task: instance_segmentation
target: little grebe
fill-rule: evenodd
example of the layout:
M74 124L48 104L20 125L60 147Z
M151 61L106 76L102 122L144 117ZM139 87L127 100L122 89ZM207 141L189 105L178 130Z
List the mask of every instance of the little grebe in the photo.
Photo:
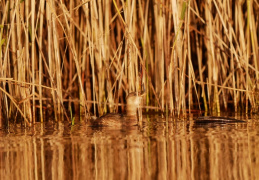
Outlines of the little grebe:
M144 93L139 95L135 92L130 92L126 99L127 104L126 105L126 114L121 114L111 113L104 115L100 117L95 120L91 121L91 124L94 126L104 126L115 127L130 126L137 125L138 121L137 114L137 109L141 103L142 95L143 97Z

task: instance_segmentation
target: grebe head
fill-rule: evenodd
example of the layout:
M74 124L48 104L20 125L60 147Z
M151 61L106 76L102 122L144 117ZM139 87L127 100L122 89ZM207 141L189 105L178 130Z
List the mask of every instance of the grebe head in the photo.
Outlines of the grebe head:
M139 94L135 92L131 92L131 94L130 92L126 99L127 103L126 109L127 113L127 116L136 116L137 114L137 109L141 103L142 97L144 94L145 93Z

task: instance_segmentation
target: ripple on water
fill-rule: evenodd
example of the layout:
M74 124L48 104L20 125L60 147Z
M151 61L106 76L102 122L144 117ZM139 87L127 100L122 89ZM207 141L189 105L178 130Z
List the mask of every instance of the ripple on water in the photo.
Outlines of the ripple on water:
M141 125L132 127L118 128L107 127L97 128L90 127L85 121L76 121L74 127L68 123L37 123L31 128L25 128L21 126L10 124L9 128L0 130L0 178L17 179L25 178L23 179L45 179L52 178L57 179L72 178L83 179L174 179L172 178L195 179L199 178L208 179L212 179L220 177L224 179L255 179L255 174L250 172L259 172L259 122L258 118L250 116L249 118L239 117L247 122L243 123L205 124L198 124L194 122L195 117L191 116L188 118L163 118L159 116L143 116L143 120Z

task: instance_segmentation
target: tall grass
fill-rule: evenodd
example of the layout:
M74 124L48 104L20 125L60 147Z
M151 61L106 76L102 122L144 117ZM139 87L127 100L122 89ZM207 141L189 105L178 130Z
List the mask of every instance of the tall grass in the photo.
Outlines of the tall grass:
M43 0L37 1L21 0L7 1L0 1L0 104L1 108L0 115L2 121L7 121L18 114L24 117L25 122L29 125L37 121L44 121L45 115L53 113L56 120L61 120L67 117L66 112L72 107L77 114L102 114L108 112L118 111L118 104L124 104L125 96L132 91L142 91L145 86L146 95L145 102L147 108L157 108L163 111L167 105L171 113L183 113L195 109L201 109L217 112L231 108L238 112L244 106L247 113L250 108L255 109L258 103L258 59L259 55L258 38L258 2L252 0L243 2L223 0L200 1L128 0L106 0L102 1L88 0L65 1Z

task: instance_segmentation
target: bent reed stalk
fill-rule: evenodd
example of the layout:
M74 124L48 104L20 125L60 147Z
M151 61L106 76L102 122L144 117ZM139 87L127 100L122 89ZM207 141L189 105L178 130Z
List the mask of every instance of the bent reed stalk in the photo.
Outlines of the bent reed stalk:
M244 106L247 112L251 109L255 112L259 103L258 70L259 51L258 40L259 25L257 21L258 17L259 5L257 1L244 1L212 0L208 1L172 0L168 1L162 0L106 0L102 1L88 0L63 1L45 0L35 1L5 0L0 2L0 108L0 118L2 122L15 118L17 111L29 126L36 121L43 122L47 114L54 115L55 120L62 120L68 111L72 109L77 113L88 115L92 113L101 115L107 112L113 112L126 107L118 108L118 104L124 104L126 95L133 91L142 91L144 86L146 92L145 103L147 107L157 108L164 112L166 106L172 114L185 113L194 109L201 109L217 112L231 108L238 112Z

